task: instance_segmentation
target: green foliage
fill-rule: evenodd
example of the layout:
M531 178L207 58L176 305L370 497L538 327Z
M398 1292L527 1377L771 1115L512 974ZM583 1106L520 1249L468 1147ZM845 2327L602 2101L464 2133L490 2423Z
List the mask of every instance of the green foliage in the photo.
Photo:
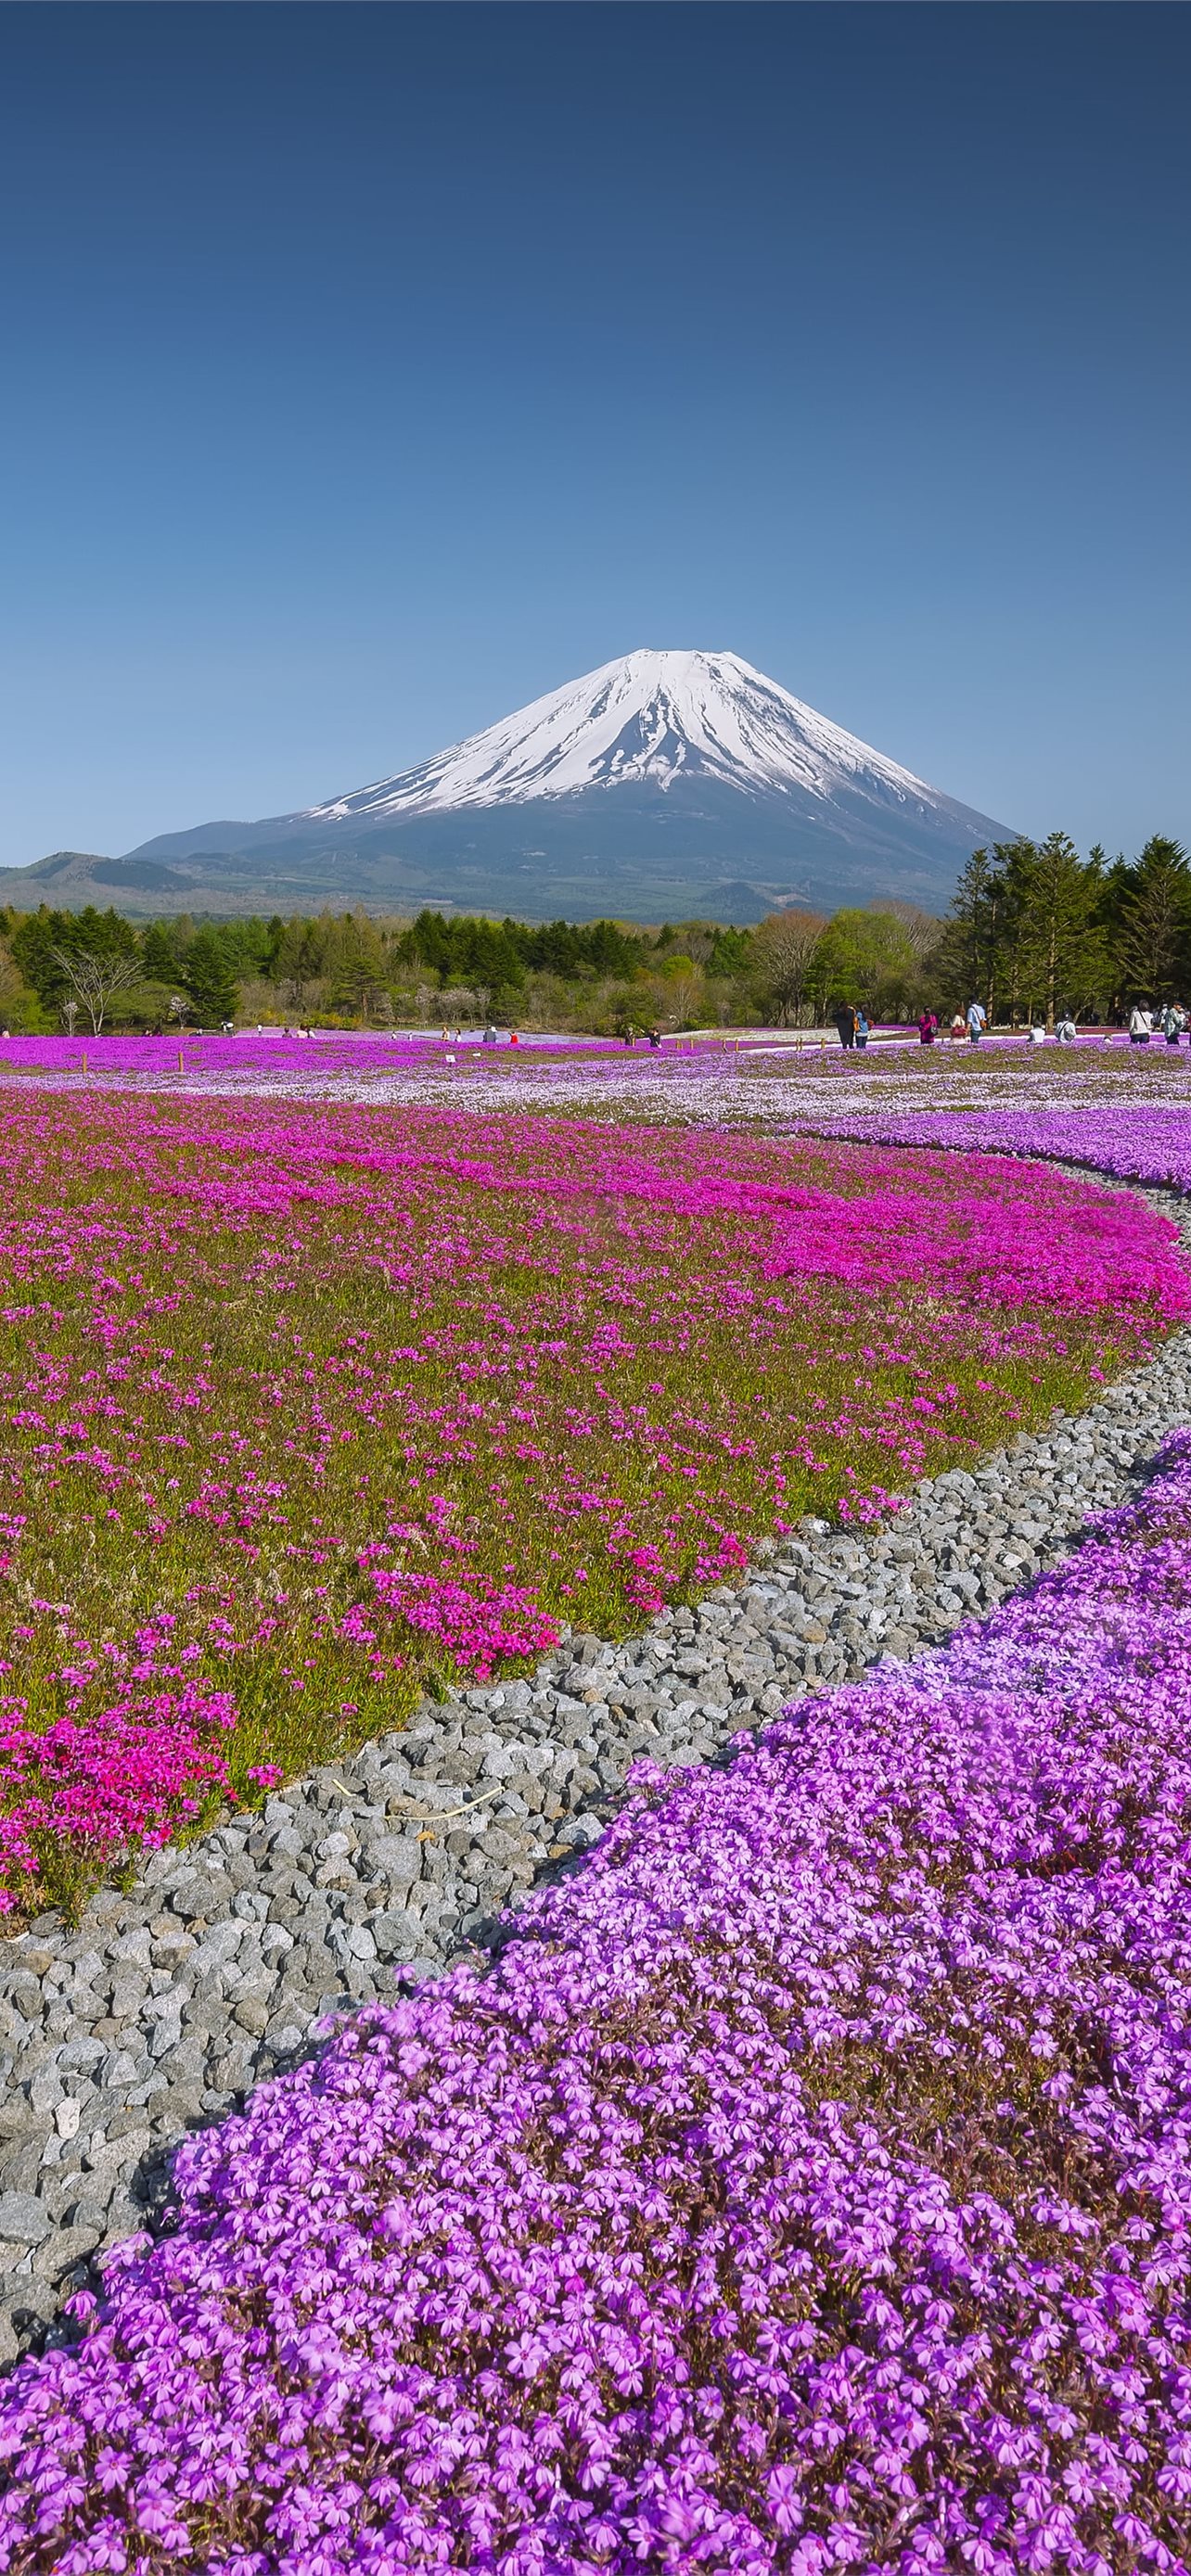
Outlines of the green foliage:
M238 997L220 932L204 928L192 940L184 962L181 980L201 1026L214 1027L234 1017Z
M644 936L626 932L608 919L578 926L561 921L542 925L521 924L508 917L499 924L485 917L453 916L423 909L409 930L394 942L394 953L401 963L422 963L437 973L441 986L481 985L493 992L514 992L523 987L527 971L552 973L570 981L580 976L632 976L646 959L649 944Z
M713 932L704 971L718 979L747 974L751 961L753 938L749 930L736 927L716 927Z
M76 914L54 910L42 905L36 913L17 917L8 939L12 957L25 983L33 989L44 1008L55 1013L66 995L69 980L61 960L63 954L137 957L139 945L131 924L110 908L101 914L93 905Z
M146 979L164 986L176 986L180 979L181 969L176 931L163 924L151 924L143 935L141 945L142 971Z
M809 976L810 988L824 1016L849 1003L863 1005L870 1017L899 1016L908 1003L917 968L913 947L905 926L892 915L877 910L847 909L836 912L816 946Z
M1120 858L1110 866L1098 844L1083 860L1066 834L1055 832L1039 845L1025 837L974 853L962 874L942 937L930 962L933 1001L949 1010L978 996L992 1019L1015 1025L1039 1017L1052 1026L1058 1013L1092 1017L1140 998L1154 1004L1180 997L1191 987L1191 869L1178 842L1154 835L1133 865Z
M242 986L246 1017L266 1020L312 1019L329 1026L421 1022L439 1015L473 1020L490 1015L543 1027L616 1030L824 1020L844 1004L863 1005L872 1019L910 1019L926 1006L946 1015L979 997L993 1023L1018 1025L1030 1015L1098 1014L1134 1001L1191 1000L1191 864L1178 841L1155 834L1135 860L1108 861L1098 846L1084 859L1058 831L1039 843L1023 838L971 853L945 922L893 897L842 909L829 921L794 903L750 929L693 919L650 930L612 921L531 923L423 909L411 924L350 912L198 924L185 915L136 930L114 910L0 912L0 1019L12 1028L57 1027L70 989L63 956L123 957L140 981L113 1000L110 1018L124 1025L165 1017L171 995L184 993L203 1026L233 1018Z
M1163 836L1152 836L1133 865L1116 870L1109 917L1115 933L1114 947L1127 997L1155 1002L1186 990L1191 983L1191 871L1181 844Z

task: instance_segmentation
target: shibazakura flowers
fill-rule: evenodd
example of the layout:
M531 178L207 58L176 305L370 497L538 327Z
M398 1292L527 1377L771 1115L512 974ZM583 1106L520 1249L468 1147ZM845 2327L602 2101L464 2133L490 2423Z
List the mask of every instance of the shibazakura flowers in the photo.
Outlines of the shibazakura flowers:
M291 1774L400 1717L427 1680L480 1679L551 1644L564 1623L616 1634L668 1601L741 1569L756 1538L811 1508L868 1518L919 1475L970 1456L1147 1348L1190 1302L1170 1225L1133 1201L1001 1161L591 1121L130 1097L80 1097L20 1092L0 1134L0 1419L0 1816L0 1908L33 1893L71 1896L88 1870L190 1821L206 1795L251 1792L263 1769Z
M888 1109L855 1103L842 1116L814 1113L815 1130L857 1138L872 1145L935 1146L956 1150L1047 1157L1077 1163L1112 1176L1186 1193L1191 1190L1191 1108L1190 1104L1116 1101L1094 1107L1025 1101L1021 1106L916 1108L904 1104Z
M1191 1435L1182 1434L1143 1504L1108 1518L1065 1568L939 1653L796 1709L727 1770L649 1777L581 1876L531 1904L487 1977L463 1969L346 2029L318 2063L258 2089L244 2115L182 2150L177 2224L156 2248L115 2257L104 2312L78 2299L86 2339L16 2373L3 2411L0 2564L7 2572L199 2569L222 2576L339 2576L339 2570L720 2571L1101 2576L1186 2571L1191 2472Z

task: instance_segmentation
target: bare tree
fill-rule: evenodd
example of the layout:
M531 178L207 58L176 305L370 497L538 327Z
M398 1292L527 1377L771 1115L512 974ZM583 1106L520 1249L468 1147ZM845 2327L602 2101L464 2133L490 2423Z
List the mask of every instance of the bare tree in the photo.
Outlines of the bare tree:
M177 1021L180 1032L189 1014L190 1006L188 999L182 995L174 994L169 1003L169 1016Z
M78 1013L79 1005L76 997L72 996L62 1004L60 1015L64 1022L69 1036L73 1039Z
M751 962L755 965L782 1021L796 1020L805 996L812 957L828 925L823 917L809 910L790 909L766 916L753 932Z
M906 934L916 963L920 964L938 946L944 927L942 921L908 899L893 896L874 898L869 905L869 911L889 916L897 921Z
M135 959L124 954L83 951L73 952L55 948L52 953L55 962L65 975L79 1004L88 1012L94 1035L101 1033L106 1010L116 996L135 987L141 980L140 969Z

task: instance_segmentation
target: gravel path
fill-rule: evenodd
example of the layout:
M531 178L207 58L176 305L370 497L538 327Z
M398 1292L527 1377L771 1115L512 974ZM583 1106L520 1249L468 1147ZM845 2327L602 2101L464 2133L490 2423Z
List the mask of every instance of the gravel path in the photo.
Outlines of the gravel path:
M1183 1332L1087 1411L964 1470L922 1483L904 1511L876 1531L847 1536L807 1520L796 1538L764 1548L748 1583L655 1619L644 1634L618 1646L573 1633L528 1680L474 1689L421 1709L409 1727L271 1797L260 1815L226 1824L194 1847L156 1854L131 1893L100 1892L74 1932L49 1914L0 1950L0 2361L39 2339L97 2254L146 2223L167 2192L169 2152L186 2131L227 2111L252 2083L303 2054L322 2015L392 1992L395 1970L431 1975L464 1946L496 1939L499 1918L546 1871L567 1869L603 1829L636 1757L675 1767L716 1759L739 1730L763 1724L804 1692L853 1678L884 1656L903 1659L945 1638L963 1618L984 1613L1061 1558L1087 1514L1118 1502L1172 1427L1191 1418L1191 1332ZM1191 1245L1185 1202L1158 1200L1175 1213Z

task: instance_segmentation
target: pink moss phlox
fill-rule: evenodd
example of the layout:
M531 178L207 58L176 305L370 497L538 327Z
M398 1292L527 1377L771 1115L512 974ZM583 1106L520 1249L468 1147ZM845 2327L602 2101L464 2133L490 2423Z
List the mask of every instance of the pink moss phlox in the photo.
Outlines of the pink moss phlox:
M0 1821L0 1867L8 1881L0 1909L11 1910L14 1871L31 1871L38 1837L53 1837L92 1861L165 1842L183 1819L197 1813L204 1795L228 1786L227 1763L217 1741L235 1725L236 1709L233 1695L193 1683L177 1693L161 1692L130 1698L84 1722L67 1716L39 1730L20 1720L0 1724L0 1773L7 1811Z
M449 1579L405 1571L373 1571L371 1580L383 1606L393 1616L442 1645L449 1657L481 1680L489 1678L495 1660L528 1657L557 1644L559 1629L526 1589L511 1585L498 1586L480 1578L474 1590Z

